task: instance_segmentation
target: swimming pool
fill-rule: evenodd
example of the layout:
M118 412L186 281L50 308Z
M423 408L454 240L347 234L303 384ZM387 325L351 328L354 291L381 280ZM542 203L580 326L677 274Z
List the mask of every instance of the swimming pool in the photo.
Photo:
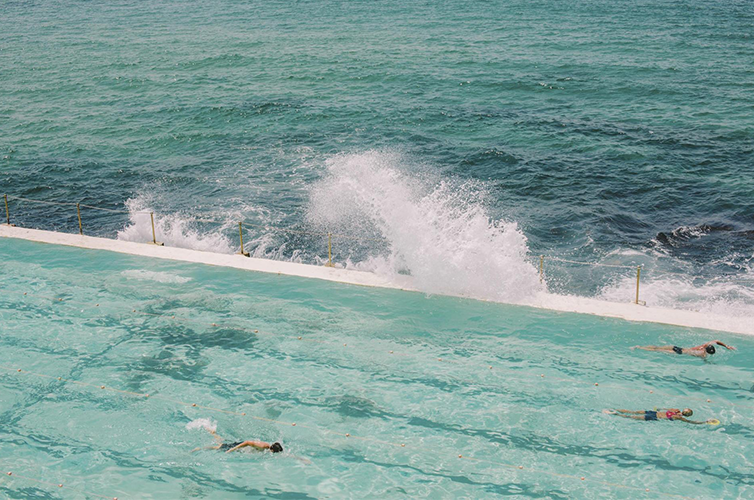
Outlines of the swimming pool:
M0 465L14 475L0 477L0 492L7 497L83 498L94 494L117 498L250 497L478 497L506 494L534 497L630 498L675 495L702 498L753 496L754 339L745 336L658 325L318 281L11 240L0 240L0 332L0 413ZM196 419L212 419L227 440L258 439L283 442L283 455L209 452L189 453L193 448L213 444L207 432L185 428ZM631 421L603 415L602 408L693 407L696 419L719 418L721 426ZM631 350L633 344L695 345L714 337L736 345L738 352L720 352L710 361Z

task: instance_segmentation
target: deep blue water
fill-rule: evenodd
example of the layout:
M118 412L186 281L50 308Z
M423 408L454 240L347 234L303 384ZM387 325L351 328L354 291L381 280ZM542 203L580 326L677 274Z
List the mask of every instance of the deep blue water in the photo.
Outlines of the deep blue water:
M358 2L122 1L107 3L44 1L4 1L0 33L0 190L11 195L157 213L159 230L168 244L233 251L237 245L235 221L317 232L333 231L388 240L388 244L335 242L335 259L380 272L432 273L459 252L467 260L501 250L491 231L465 232L452 221L500 220L517 224L530 258L541 254L609 264L645 265L647 303L751 316L754 312L754 7L747 1ZM622 300L631 296L631 273L549 263L548 286L553 290ZM315 262L326 253L323 237L249 227L248 247L258 255ZM12 220L26 226L76 231L73 207L48 207L11 200ZM121 237L140 238L146 225L125 215L84 210L86 232L111 237L130 225L142 226ZM523 265L515 254L488 277L504 288ZM426 249L441 240L455 243L423 263ZM221 226L191 222L196 216L221 220ZM400 235L422 235L427 241L416 245ZM465 243L476 238L474 251L463 255ZM409 220L385 212L398 206Z

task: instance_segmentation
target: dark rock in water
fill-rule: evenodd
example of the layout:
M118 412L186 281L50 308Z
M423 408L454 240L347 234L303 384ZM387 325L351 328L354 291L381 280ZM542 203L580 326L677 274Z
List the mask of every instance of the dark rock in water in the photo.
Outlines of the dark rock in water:
M698 238L711 233L722 232L729 232L735 229L733 226L725 224L701 224L696 226L683 226L675 229L669 233L661 232L656 235L656 241L663 245L672 245L695 238Z
M697 229L706 233L713 232L724 232L733 231L734 227L730 225L725 224L715 225L703 224L699 226L698 225Z

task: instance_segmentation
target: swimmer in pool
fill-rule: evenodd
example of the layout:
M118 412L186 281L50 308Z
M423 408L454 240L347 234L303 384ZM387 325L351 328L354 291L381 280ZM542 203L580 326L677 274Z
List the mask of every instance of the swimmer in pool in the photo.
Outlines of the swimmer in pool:
M683 348L676 346L672 346L668 345L664 346L634 346L633 349L640 349L650 351L655 351L669 353L682 354L705 358L709 355L712 355L716 353L715 344L726 348L730 350L736 350L735 347L727 345L718 340L715 340L701 345L689 348Z
M222 451L228 453L240 450L244 448L249 447L255 450L264 451L268 450L273 453L283 452L281 444L277 442L271 444L262 441L252 440L228 443L213 430L208 430L216 441L218 445L207 447L200 447L192 450L192 453L201 450L205 450L209 449Z
M705 424L716 425L720 422L712 418L706 421L695 421L689 420L684 417L693 416L693 411L687 408L682 410L676 409L657 409L650 411L633 411L621 409L613 410L603 410L603 413L619 416L625 418L648 421L669 420L676 420L694 424Z

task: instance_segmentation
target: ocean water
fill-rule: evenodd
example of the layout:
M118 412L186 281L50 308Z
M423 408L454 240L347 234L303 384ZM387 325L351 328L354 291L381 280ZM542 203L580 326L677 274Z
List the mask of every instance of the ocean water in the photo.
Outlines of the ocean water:
M505 495L536 498L751 498L754 494L751 439L754 434L754 340L749 336L715 334L739 350L719 352L710 360L632 350L634 344L696 345L712 338L710 332L462 299L362 287L19 241L0 239L0 326L0 495L4 498L478 498ZM698 420L718 418L721 425L692 425L679 422L638 422L601 413L606 408L649 409L656 407L692 408ZM205 427L214 428L228 442L250 439L282 442L283 454L190 452L214 444Z
M533 277L539 254L572 260L644 267L642 297L649 304L742 316L754 316L754 38L754 10L749 0L557 1L359 2L325 1L120 1L108 3L5 0L0 18L0 190L21 197L82 203L132 212L121 214L82 209L87 234L141 240L150 239L149 219L137 211L155 211L159 238L170 245L225 252L238 250L237 221L247 221L246 248L257 256L321 264L327 253L326 231L360 239L334 238L335 262L384 274L413 274L426 291L478 295L516 302L540 287ZM547 286L551 291L626 301L632 299L634 271L546 261ZM75 209L11 201L12 221L25 226L76 232Z

